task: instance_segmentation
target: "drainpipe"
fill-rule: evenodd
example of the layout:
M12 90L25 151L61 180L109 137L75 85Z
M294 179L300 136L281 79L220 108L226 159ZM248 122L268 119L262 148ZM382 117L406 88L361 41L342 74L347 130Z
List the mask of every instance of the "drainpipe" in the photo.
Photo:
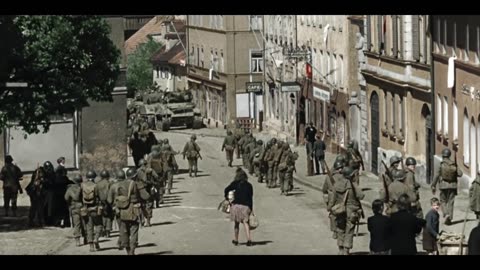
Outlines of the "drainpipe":
M431 114L431 119L432 137L429 142L431 145L431 151L433 151L432 156L428 152L426 156L431 159L431 168L429 168L429 177L430 178L426 179L428 184L430 184L433 175L434 169L433 171L434 163L435 147L436 143L435 139L436 133L436 122L435 115L436 111L435 96L434 64L433 55L431 52L430 66L431 64L431 105L432 109ZM433 28L434 22L434 16L429 14L429 28L431 36L431 41L430 43L432 53L434 49L433 43L435 32Z

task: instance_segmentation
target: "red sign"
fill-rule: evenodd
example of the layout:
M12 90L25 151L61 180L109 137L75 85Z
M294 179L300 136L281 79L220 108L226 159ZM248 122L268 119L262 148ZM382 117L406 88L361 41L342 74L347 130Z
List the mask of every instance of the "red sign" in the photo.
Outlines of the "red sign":
M312 69L311 65L307 63L306 66L306 72L307 78L310 78L311 80L312 76Z

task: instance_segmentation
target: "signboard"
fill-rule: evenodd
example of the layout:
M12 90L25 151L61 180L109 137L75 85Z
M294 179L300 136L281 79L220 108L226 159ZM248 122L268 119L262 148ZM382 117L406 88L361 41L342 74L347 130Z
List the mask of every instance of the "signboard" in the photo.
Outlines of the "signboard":
M263 87L262 82L246 82L246 92L251 93L262 93L263 89Z
M285 82L281 84L281 92L297 92L301 91L301 85L299 83L295 82Z
M283 53L285 55L289 58L307 58L310 54L311 53L309 50L305 50L297 48L296 49L292 49L285 47Z
M313 87L313 95L314 97L326 102L329 102L330 100L330 92L316 87Z

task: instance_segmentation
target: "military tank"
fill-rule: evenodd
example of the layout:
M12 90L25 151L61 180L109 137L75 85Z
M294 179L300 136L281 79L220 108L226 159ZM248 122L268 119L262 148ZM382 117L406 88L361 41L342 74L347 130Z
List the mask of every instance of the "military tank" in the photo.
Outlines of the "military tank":
M165 92L160 103L155 104L156 112L156 129L167 131L172 127L184 126L195 129L201 128L203 124L200 111L192 101L192 94L188 91L180 91L176 92Z

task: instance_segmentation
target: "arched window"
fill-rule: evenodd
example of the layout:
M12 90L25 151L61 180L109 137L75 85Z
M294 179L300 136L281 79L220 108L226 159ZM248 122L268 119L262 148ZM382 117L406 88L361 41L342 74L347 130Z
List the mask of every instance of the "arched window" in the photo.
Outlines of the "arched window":
M342 110L342 112L338 120L338 142L340 146L344 147L345 145L345 133L346 135L345 128L345 114Z
M463 152L464 164L469 165L470 163L470 141L469 120L468 113L466 107L464 110L463 133Z

